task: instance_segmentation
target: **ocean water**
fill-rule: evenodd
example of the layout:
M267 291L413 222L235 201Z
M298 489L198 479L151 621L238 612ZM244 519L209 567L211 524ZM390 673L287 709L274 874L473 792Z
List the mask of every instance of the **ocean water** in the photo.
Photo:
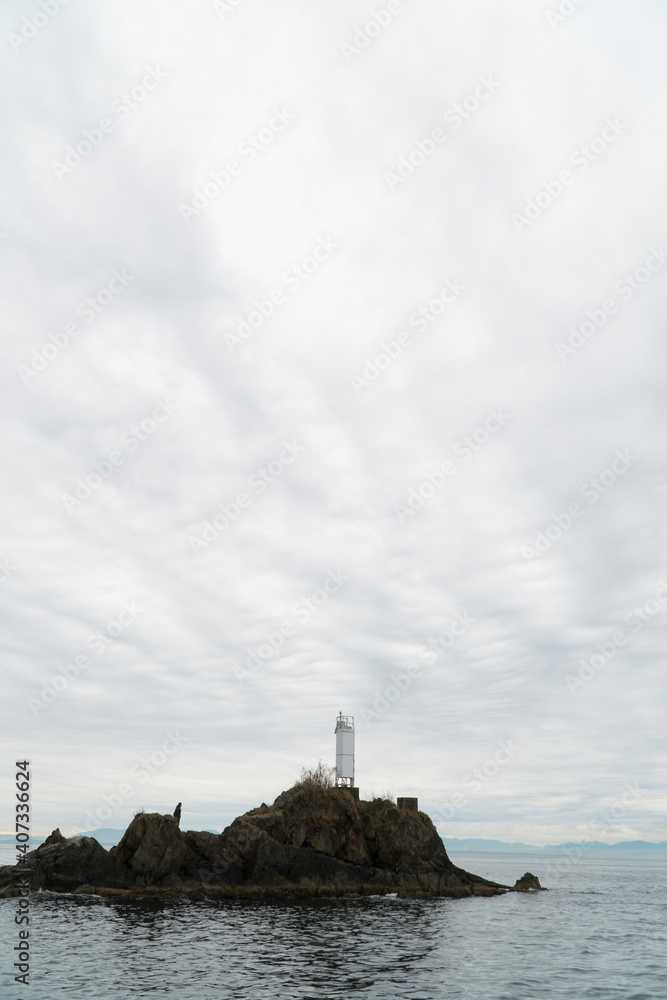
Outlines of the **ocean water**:
M387 897L279 902L111 901L43 893L31 896L31 987L13 984L12 949L16 942L16 900L0 900L0 1000L76 1000L120 1000L137 997L173 997L182 1000L332 1000L338 998L429 1000L667 1000L667 862L623 861L467 854L451 856L455 863L482 876L510 884L527 870L536 874L551 891L486 898L415 900Z

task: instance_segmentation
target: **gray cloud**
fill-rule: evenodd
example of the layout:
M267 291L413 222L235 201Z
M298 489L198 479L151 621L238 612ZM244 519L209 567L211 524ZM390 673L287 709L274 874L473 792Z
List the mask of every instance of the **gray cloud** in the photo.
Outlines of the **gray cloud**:
M435 814L507 740L522 748L440 825L444 836L486 836L542 843L574 838L633 781L643 792L606 838L665 839L660 790L663 606L587 683L571 692L566 682L659 586L664 567L662 269L628 293L617 290L664 241L662 64L640 56L658 35L655 3L587 5L552 29L544 3L528 11L513 1L409 5L353 58L341 49L370 18L368 6L349 0L330 11L247 0L221 18L212 2L187 12L169 3L68 5L17 48L9 39L39 8L14 0L2 9L7 146L2 169L0 273L5 295L2 390L6 473L0 553L13 567L1 584L5 754L34 760L35 832L74 828L179 726L190 742L134 789L103 825L122 826L139 806L166 810L183 799L195 827L221 827L239 810L272 798L318 757L333 758L333 721L339 709L356 717L360 788L416 795ZM564 361L556 351L611 295L619 309ZM33 713L29 705L78 654L91 660L48 707ZM89 642L132 600L143 610L97 655ZM633 461L591 504L581 492L621 451ZM419 652L466 612L475 622L431 663ZM424 326L414 316L434 301L449 279L466 285L460 297ZM524 554L577 501L584 511L534 559ZM363 718L411 663L421 667L407 689L374 718ZM237 671L287 622L294 632L242 681ZM593 145L611 118L625 127L583 170L576 150ZM286 441L304 450L260 491L257 475L280 455ZM314 612L303 608L331 570L350 578ZM457 470L418 507L420 486L449 460ZM510 416L487 440L475 432L498 407ZM233 159L241 165L223 191L205 185ZM92 473L95 485L73 510L62 500ZM321 239L338 245L310 274L306 262ZM167 75L152 92L132 95L151 66ZM499 84L474 110L471 95L486 76ZM253 313L252 334L230 350L229 337ZM70 146L82 161L65 174L53 169ZM195 553L192 542L221 514L216 535ZM199 190L208 203L186 222L178 206L194 203ZM167 420L150 424L159 398L175 404ZM87 138L106 116L114 126L95 145ZM403 162L412 167L393 189L385 177ZM133 276L107 301L112 272ZM276 108L294 118L269 139ZM352 380L366 369L374 375L359 392ZM425 140L439 127L447 138L432 149ZM395 511L413 496L415 509L401 520ZM536 218L516 231L531 199ZM558 192L557 177L568 168L573 179ZM100 307L89 321L85 299Z

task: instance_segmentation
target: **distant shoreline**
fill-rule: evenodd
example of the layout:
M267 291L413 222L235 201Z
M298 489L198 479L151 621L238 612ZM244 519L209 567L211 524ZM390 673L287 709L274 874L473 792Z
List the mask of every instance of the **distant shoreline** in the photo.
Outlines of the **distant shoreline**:
M543 847L519 842L507 842L484 839L445 838L443 841L448 852L459 855L468 854L513 856L533 856L537 858L554 857L571 857L580 851L586 858L640 860L648 858L655 860L667 860L667 842L628 841L609 844L602 842L567 842L560 844L547 845ZM108 828L86 831L83 835L95 837L101 845L107 848L114 846L120 841L124 831ZM0 834L0 845L5 846L15 844L14 834ZM31 847L37 847L45 841L45 836L31 837Z
M523 855L539 858L554 857L563 858L584 857L594 859L640 860L644 859L667 860L667 842L626 841L609 844L598 841L576 841L540 846L528 844L476 839L443 838L448 852L460 855L475 854L489 854L509 856Z

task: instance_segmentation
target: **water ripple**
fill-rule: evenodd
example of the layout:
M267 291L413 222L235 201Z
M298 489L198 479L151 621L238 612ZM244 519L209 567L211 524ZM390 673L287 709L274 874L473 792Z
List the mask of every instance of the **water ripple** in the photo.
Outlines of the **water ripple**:
M414 900L385 897L354 899L270 901L105 900L92 896L63 896L43 892L32 898L31 948L32 964L30 1000L128 1000L135 997L177 997L181 1000L339 1000L574 1000L663 1000L667 997L664 920L667 898L665 862L587 862L574 863L547 893L515 894L490 898ZM516 857L487 856L464 861L482 875L504 882L536 864ZM16 943L15 900L0 901L0 936L5 957ZM8 961L3 963L0 1000L13 1000L14 992Z

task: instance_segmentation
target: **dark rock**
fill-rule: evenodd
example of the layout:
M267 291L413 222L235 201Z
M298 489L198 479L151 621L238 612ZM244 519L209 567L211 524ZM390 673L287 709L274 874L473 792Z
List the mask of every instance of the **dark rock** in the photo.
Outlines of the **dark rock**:
M368 802L356 800L347 789L298 785L278 796L272 807L251 810L237 819L220 835L223 855L240 868L248 882L264 885L290 883L324 889L333 885L342 893L366 886L365 891L396 891L454 895L489 894L505 891L507 887L474 876L453 865L431 820L426 814L411 810L399 809L390 801L379 799Z
M66 839L62 834L58 827L45 839L44 843L39 847L45 847L50 846L53 844L64 843ZM38 851L41 848L37 848Z
M110 850L114 858L130 872L133 885L140 887L148 885L165 886L179 885L183 881L197 879L198 855L190 848L173 816L154 813L140 813L135 816L118 845Z
M401 895L457 897L500 894L509 888L471 874L453 865L429 816L414 809L399 809L389 800L358 801L348 789L298 785L279 795L272 806L262 805L237 818L220 834L181 830L172 816L143 812L134 817L119 844L108 852L91 837L64 838L56 829L40 848L28 855L32 887L120 896L135 893L184 893L199 898L218 898L227 896L346 895L397 892ZM0 895L15 895L19 868L0 869ZM527 873L514 887L518 892L541 887L535 877Z
M537 877L530 873L525 873L521 878L517 880L511 891L519 891L526 892L530 890L541 890L543 889Z
M81 886L123 887L128 885L128 871L115 859L92 837L81 836L65 839L57 829L44 843L27 855L24 866L30 872L30 889L46 889L58 892L71 892ZM15 869L3 869L0 875L0 891L11 886L10 872L20 871L22 865Z
M403 809L399 810L388 800L376 799L370 802L360 801L357 805L363 836L368 847L373 867L400 872L420 870L425 871L454 872L454 867L447 854L443 842L431 820L425 813Z
M268 812L258 815L254 809L241 818L264 830L280 844L299 847L306 839L313 849L337 859L355 864L370 865L372 860L364 836L357 802L346 788L326 788L299 785L279 795Z

